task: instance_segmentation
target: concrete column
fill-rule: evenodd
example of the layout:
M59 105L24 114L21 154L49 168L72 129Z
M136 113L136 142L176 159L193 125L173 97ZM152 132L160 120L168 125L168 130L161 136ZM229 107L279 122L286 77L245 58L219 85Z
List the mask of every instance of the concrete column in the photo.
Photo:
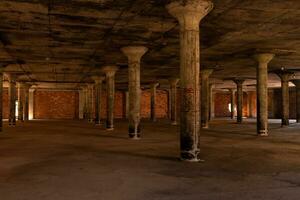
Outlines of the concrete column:
M140 63L142 56L146 53L148 49L146 47L140 46L128 46L130 47L125 47L121 49L123 53L127 56L128 60L129 71L128 75L129 75L128 83L129 83L128 87L129 95L129 130L128 128L129 133L129 137L133 139L139 139L140 137L141 132L140 123L140 104L141 98L140 77Z
M24 121L28 121L29 119L29 90L31 86L30 84L24 84L24 89L23 93L24 91L23 108L23 115Z
M248 97L248 114L249 112L248 116L249 118L253 118L253 112L252 114L253 107L252 96L252 92L250 91L247 93Z
M289 82L291 79L294 73L286 71L281 71L276 74L281 78L281 84L282 100L281 105L282 105L281 122L282 120L281 125L284 126L288 126L289 124Z
M151 95L151 121L155 122L156 120L156 110L155 112L156 106L156 92L157 88L159 85L159 83L154 83L150 85Z
M94 119L93 113L94 107L93 109L94 88L94 84L88 84L87 87L87 110L88 122L93 123Z
M173 125L177 125L178 121L177 123L177 86L179 79L175 78L169 80L170 86L170 101L169 99L170 106L171 124Z
M209 87L209 121L211 121L214 117L215 119L215 94L213 90L213 84L210 84Z
M207 129L209 126L209 115L210 107L209 109L210 101L210 93L209 80L209 76L212 74L213 70L214 69L203 69L201 72L201 124L202 128Z
M29 91L29 119L34 119L34 94L35 90L34 88L30 88Z
M88 95L89 97L88 89L87 85L85 86L83 86L83 97L84 95L83 99L84 103L83 110L84 119L88 120L89 116L89 102Z
M180 92L181 99L180 132L180 139L181 159L183 160L197 162L200 158L200 145L199 141L200 129L200 85L199 75L200 71L200 35L199 24L201 20L208 12L212 10L213 6L212 2L207 0L178 0L167 5L167 8L170 14L174 16L179 21L180 29L180 82L181 94Z
M125 108L125 113L126 119L128 119L129 113L129 93L127 90L125 93L125 97L126 101L125 99L126 103Z
M105 71L106 77L106 84L107 102L107 115L106 126L106 130L114 130L114 115L115 89L115 74L118 69L118 67L116 66L106 66L102 69L104 73Z
M296 87L296 119L297 123L300 123L300 79L296 80L294 80L292 81Z
M101 104L102 88L102 82L103 82L105 78L100 76L93 76L92 78L95 82L95 100L94 104L95 108L95 125L101 125Z
M24 96L24 84L22 83L17 83L18 93L18 99L17 97L18 101L18 121L24 122L23 114L23 110Z
M257 90L256 88L257 96L257 134L260 136L268 136L268 63L273 59L274 55L275 54L259 54L255 55L255 58L258 63L256 73L257 71L257 85L256 83Z
M237 85L237 123L242 123L243 117L243 84L244 80L242 79L235 79L234 81Z
M2 132L3 128L3 70L5 69L4 66L0 65L0 132Z
M234 119L235 115L235 90L233 89L228 89L230 93L231 105L230 104L231 108L230 106L231 112L231 119Z
M12 126L16 125L16 75L14 74L8 74L9 88L9 125L13 125Z

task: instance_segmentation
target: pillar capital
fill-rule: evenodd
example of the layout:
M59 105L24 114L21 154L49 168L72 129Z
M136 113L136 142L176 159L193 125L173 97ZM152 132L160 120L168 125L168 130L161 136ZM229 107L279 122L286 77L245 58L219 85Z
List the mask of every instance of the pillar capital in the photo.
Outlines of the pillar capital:
M170 81L169 82L171 86L176 86L178 83L180 79L178 78L172 78L168 80Z
M151 88L155 88L159 86L160 84L157 82L153 83L151 83L150 86Z
M285 82L289 82L292 78L294 74L294 72L289 71L285 71L279 70L281 71L274 72L280 77L281 81Z
M261 64L267 64L274 58L275 54L269 53L262 53L260 54L255 54L254 57L257 62Z
M110 77L115 75L116 72L119 68L117 66L111 65L113 66L104 66L102 69L102 70L106 75L106 76Z
M17 79L17 74L13 73L5 73L5 75L8 79L9 82L16 83Z
M188 30L199 30L199 24L202 18L206 16L212 9L213 7L213 3L209 0L177 0L167 5L166 7L169 13L173 16L179 21L181 29Z
M201 73L200 73L202 78L207 78L212 74L214 70L212 69L201 69Z
M234 81L233 82L237 84L238 85L242 85L244 83L245 79L237 78L232 80Z
M93 78L91 79L95 81L95 84L98 84L103 83L101 82L105 80L105 77L101 76L94 76L90 77Z
M140 61L141 57L148 51L148 48L143 46L129 46L121 48L121 50L128 58L128 60Z

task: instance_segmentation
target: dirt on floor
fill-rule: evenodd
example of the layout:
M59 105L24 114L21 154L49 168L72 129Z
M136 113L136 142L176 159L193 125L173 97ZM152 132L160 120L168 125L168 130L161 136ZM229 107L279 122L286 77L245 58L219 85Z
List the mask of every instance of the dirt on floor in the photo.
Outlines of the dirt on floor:
M270 121L270 137L258 137L255 133L255 121L247 120L242 124L237 124L232 121L223 119L211 121L209 130L201 130L201 152L204 163L191 163L183 162L178 159L179 151L179 127L169 125L168 121L161 121L153 123L148 121L142 122L142 140L129 140L127 134L127 121L115 121L115 131L107 131L103 128L83 121L32 121L20 124L15 127L8 127L5 122L4 132L0 134L0 200L151 200L196 200L217 199L224 200L245 199L299 200L300 193L300 124L294 124L286 128L281 128L279 120Z

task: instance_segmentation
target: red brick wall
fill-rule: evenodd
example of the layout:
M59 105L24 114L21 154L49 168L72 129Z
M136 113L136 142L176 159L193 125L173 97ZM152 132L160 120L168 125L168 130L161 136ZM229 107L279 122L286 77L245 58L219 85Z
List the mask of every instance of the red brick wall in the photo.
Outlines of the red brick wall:
M6 88L4 88L3 93L3 117L4 119L8 119L9 115L9 109L8 94L8 89Z
M166 118L168 115L168 92L163 90L157 90L156 99L156 117L159 118ZM144 118L150 118L151 106L151 92L148 90L144 91L142 91L141 102L141 117Z
M125 101L126 103L124 92L118 91L115 92L115 97L114 114L114 118L124 118L125 114L125 105L126 107ZM106 92L104 92L102 93L101 102L101 118L106 118L107 108L107 101Z
M228 108L228 104L232 103L231 102L231 95L232 94L223 92L224 93L215 93L215 117L229 117L231 116L230 112Z
M40 91L38 90L34 92L34 118L37 119L73 119L78 118L78 92L72 91Z

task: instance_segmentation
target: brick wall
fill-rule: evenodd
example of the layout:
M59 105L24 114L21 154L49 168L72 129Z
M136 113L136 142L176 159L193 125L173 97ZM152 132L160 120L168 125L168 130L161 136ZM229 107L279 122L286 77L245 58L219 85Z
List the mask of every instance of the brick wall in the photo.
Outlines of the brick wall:
M72 91L40 91L38 90L34 92L34 118L37 119L74 119L78 118L78 92Z

